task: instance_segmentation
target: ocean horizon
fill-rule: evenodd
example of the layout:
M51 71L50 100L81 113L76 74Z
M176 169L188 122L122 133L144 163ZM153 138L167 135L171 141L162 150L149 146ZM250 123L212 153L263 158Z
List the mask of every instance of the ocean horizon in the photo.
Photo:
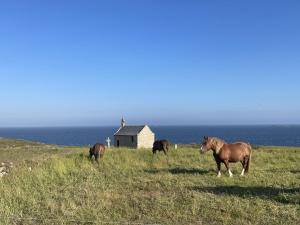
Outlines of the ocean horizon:
M250 143L254 145L277 146L291 146L300 147L300 125L192 125L170 125L166 126L150 126L153 131L156 135L156 139L160 139L164 138L175 144L191 144L193 143L200 144L202 140L203 136L211 136L218 137L228 142L242 141ZM106 138L110 137L113 145L113 136L119 127L115 126L59 126L55 127L4 127L0 128L0 137L4 138L21 139L44 143L71 146L80 146L91 145L97 142L105 143Z

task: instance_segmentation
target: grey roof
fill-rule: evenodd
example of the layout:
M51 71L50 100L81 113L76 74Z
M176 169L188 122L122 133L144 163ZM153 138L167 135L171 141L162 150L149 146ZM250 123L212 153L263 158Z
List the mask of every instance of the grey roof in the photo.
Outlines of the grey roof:
M120 128L115 134L115 135L132 136L139 134L145 127L147 125L142 125L144 126L125 126Z

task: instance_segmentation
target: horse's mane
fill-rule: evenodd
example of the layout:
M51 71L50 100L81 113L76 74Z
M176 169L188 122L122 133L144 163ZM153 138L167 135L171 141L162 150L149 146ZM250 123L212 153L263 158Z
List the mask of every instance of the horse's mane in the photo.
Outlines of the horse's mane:
M210 139L213 141L214 149L212 150L216 150L214 151L218 154L220 150L226 143L226 142L218 138L214 137Z
M221 141L221 143L226 144L226 142L225 141L221 139L216 137L212 137L212 140L216 140L215 141L220 143Z

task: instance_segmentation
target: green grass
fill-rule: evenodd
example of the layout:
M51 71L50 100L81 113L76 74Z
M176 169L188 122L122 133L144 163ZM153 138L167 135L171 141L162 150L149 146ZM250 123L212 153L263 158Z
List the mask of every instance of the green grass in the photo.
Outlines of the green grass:
M229 178L223 166L223 178L216 178L216 167L211 154L200 155L198 149L191 146L182 146L177 150L172 150L167 159L162 153L154 157L150 150L132 150L128 149L108 150L101 165L89 161L87 157L88 149L45 145L28 142L5 140L0 140L0 161L14 161L14 167L9 175L0 180L0 224L141 224L271 224L300 224L300 148L262 147L254 150L250 174L245 177L240 177L241 168L240 164L232 164L234 178Z

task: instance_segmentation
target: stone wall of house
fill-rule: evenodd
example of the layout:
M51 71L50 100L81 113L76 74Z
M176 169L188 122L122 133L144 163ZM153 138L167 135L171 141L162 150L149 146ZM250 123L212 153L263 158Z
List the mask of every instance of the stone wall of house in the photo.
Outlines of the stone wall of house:
M126 147L133 148L137 148L137 136L126 136L120 135L122 136L114 136L114 146L117 147L118 147L117 143L118 143L119 140L119 147Z
M137 141L138 145L137 148L152 148L155 140L155 135L148 126L145 126L145 127L139 134L137 138L138 142Z

